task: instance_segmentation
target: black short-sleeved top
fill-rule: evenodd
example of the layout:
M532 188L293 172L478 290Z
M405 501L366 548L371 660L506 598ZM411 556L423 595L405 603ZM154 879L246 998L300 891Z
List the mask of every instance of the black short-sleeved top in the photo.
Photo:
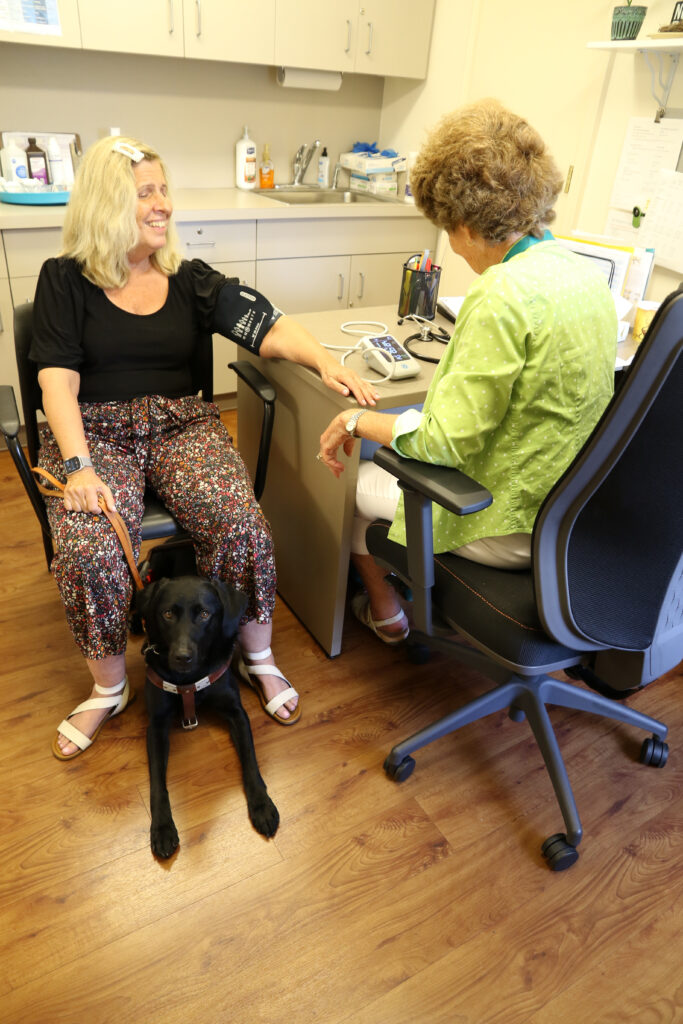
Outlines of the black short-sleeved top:
M70 257L49 258L42 266L35 297L30 358L42 369L50 366L71 369L80 373L79 402L95 402L127 400L152 393L172 398L193 394L191 367L192 356L200 337L216 331L256 353L266 333L281 313L256 291L240 285L238 279L225 277L201 260L183 261L177 273L169 277L168 297L160 310L148 315L131 314L113 305L101 289L83 277L79 264Z

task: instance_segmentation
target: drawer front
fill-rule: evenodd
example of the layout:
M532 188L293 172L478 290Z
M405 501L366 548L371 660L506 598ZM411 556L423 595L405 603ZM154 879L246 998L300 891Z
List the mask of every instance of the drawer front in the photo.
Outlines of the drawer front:
M177 230L180 237L182 252L187 259L199 258L210 264L229 261L254 260L256 255L256 221L200 222L202 221L177 223Z
M423 218L383 218L338 219L286 221L260 221L258 227L257 259L262 259L400 252L407 250L418 251L436 246L437 230Z
M10 278L18 277L37 276L44 261L49 258L57 256L61 248L62 241L60 228L36 229L8 230L3 232L3 237L9 273Z

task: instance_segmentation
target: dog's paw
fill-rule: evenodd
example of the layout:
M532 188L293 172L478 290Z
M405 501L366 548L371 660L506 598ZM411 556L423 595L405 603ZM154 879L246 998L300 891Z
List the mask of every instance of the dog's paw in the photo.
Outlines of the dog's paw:
M265 793L249 803L249 813L250 819L256 831L268 838L272 837L276 833L279 823L279 813L275 805L267 793Z
M173 819L162 825L153 823L150 832L152 852L159 858L166 859L170 857L179 846L179 838Z

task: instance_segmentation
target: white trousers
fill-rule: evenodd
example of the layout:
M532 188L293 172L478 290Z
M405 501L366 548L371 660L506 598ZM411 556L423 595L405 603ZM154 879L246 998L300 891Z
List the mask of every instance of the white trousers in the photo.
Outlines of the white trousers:
M369 554L365 539L365 535L368 525L377 518L393 521L401 491L395 477L371 461L360 460L356 496L356 507L351 540L351 553L363 555ZM528 568L530 564L531 536L523 532L506 535L479 539L454 549L453 553L479 563L499 568L514 569Z

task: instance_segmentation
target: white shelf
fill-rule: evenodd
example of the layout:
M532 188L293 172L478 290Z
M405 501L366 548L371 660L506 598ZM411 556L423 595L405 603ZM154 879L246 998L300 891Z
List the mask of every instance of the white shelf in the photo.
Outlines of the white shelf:
M670 39L650 39L646 37L639 40L592 42L587 43L587 47L593 49L631 53L646 51L652 51L671 54L683 51L683 37L677 36Z

